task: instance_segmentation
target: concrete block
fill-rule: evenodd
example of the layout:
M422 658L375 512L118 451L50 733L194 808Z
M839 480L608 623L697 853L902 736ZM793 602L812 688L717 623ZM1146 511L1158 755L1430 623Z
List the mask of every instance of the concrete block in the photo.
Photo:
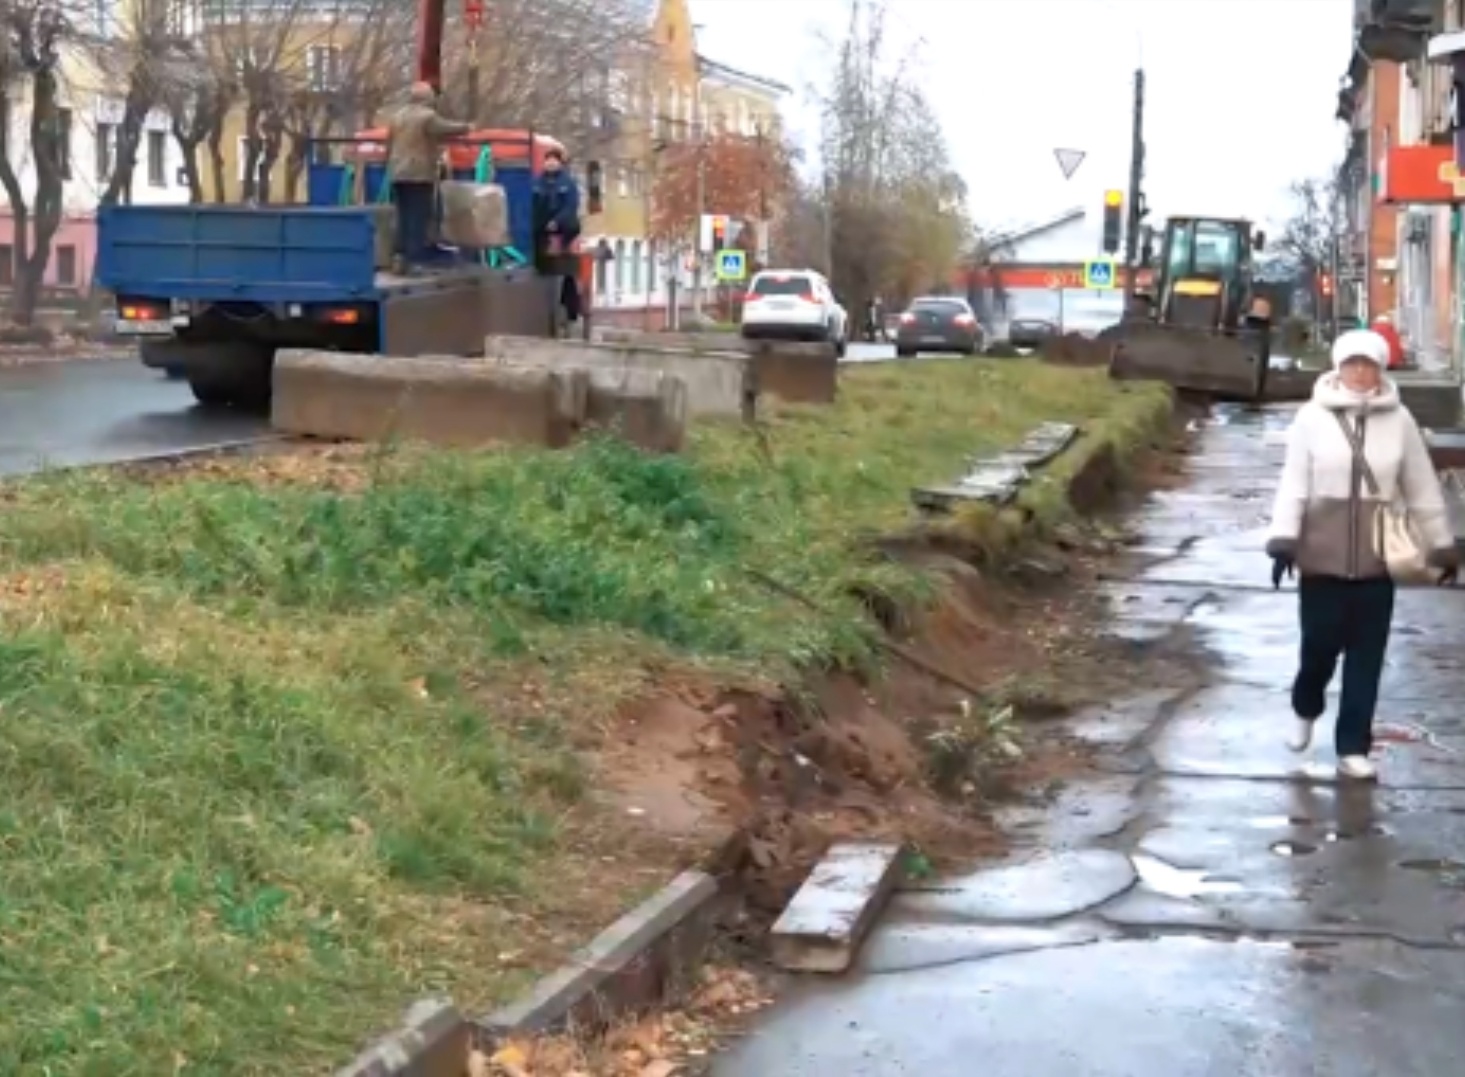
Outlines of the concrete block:
M902 847L896 844L841 843L831 847L773 927L771 935L772 958L779 967L793 971L836 973L847 971L889 897L899 876Z
M600 343L495 335L489 335L484 342L484 357L500 363L558 368L599 368L659 371L681 378L686 388L688 413L692 416L749 417L756 403L757 381L750 357L732 352L702 352L638 343Z
M588 377L583 370L508 368L478 360L447 357L406 358L334 352L282 351L276 357L271 423L283 433L372 441L391 437L470 447L499 441L559 447L569 444L583 428L588 406Z
M752 360L758 393L775 395L789 402L804 403L833 403L837 396L838 358L834 344L767 340L747 340L736 334L715 332L661 333L606 328L599 336L604 343L683 349L699 353L724 352L746 355Z
M569 1027L600 1028L623 1015L636 1013L684 995L695 981L695 973L711 940L721 905L717 881L705 872L686 871L645 902L615 922L555 972L541 979L526 996L478 1022L479 1029L489 1038L499 1040Z
M1422 428L1446 430L1459 427L1462 419L1462 387L1452 376L1417 372L1401 372L1394 376L1402 404L1410 410Z
M473 1036L473 1025L447 1000L428 999L414 1004L408 1011L400 1028L371 1046L347 1066L337 1071L336 1077L462 1077L467 1071Z
M688 419L688 399L686 385L680 378L660 371L602 368L590 368L585 371L589 384L586 424L613 430L629 442L650 452L677 452L683 447Z

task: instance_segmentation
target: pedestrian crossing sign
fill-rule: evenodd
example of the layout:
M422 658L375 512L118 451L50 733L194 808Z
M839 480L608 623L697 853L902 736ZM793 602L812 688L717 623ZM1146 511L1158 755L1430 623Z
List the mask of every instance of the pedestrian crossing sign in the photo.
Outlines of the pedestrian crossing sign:
M1117 287L1117 274L1115 264L1112 259L1096 259L1085 262L1084 269L1083 287L1087 289L1100 290L1109 290Z
M717 253L716 270L717 279L721 281L741 281L745 279L747 274L746 253L740 250L724 250Z

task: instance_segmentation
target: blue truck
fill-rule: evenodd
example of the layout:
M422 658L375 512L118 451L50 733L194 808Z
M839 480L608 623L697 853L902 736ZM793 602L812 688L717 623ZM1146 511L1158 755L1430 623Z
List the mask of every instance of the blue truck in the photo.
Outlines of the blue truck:
M309 177L310 205L105 206L98 211L97 281L116 297L118 330L138 339L142 363L187 379L200 405L255 410L268 408L275 351L285 347L402 355L480 353L489 333L552 337L563 329L561 296L567 274L579 275L577 255L543 275L517 251L527 247L534 166L526 164L493 177L505 187L516 246L501 252L459 252L456 263L409 276L383 269L378 234L392 210L370 191L382 183L380 171L368 178L366 205L340 205L349 183L339 166L312 167Z

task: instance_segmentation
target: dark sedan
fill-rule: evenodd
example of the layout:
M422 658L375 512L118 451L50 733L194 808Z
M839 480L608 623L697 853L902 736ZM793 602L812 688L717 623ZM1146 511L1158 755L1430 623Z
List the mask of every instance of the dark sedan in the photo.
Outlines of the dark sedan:
M1024 349L1038 349L1046 340L1060 335L1058 326L1051 322L1040 319L1018 319L1011 322L1009 329L1009 341L1013 347Z
M922 297L914 300L901 316L896 335L897 356L910 357L922 351L957 352L968 355L975 355L981 348L982 332L971 306L964 300L946 297Z

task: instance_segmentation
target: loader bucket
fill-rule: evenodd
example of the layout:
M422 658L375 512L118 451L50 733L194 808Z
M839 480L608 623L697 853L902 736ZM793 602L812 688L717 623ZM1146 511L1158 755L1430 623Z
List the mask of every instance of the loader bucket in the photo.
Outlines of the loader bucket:
M1130 380L1164 381L1179 390L1205 395L1221 401L1260 402L1264 397L1268 377L1269 337L1265 329L1258 331L1243 330L1234 334L1205 329L1160 325L1148 322L1126 322L1109 367L1111 378Z

